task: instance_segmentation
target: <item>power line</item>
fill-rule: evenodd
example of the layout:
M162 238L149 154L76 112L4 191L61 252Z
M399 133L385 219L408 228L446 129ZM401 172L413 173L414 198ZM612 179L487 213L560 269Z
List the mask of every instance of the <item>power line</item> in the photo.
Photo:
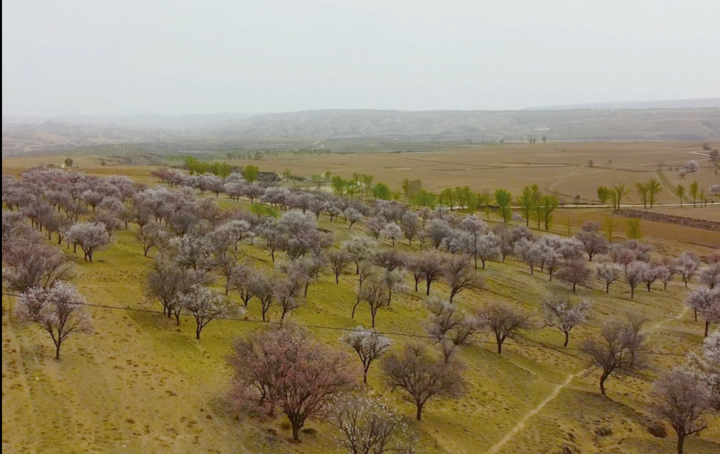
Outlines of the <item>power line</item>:
M101 305L89 303L73 303L73 304L107 310L119 310L167 316L167 312L149 309L143 309L126 307ZM422 339L427 339L435 341L442 340L453 340L448 338L437 339L438 337L421 334L374 330L376 333L388 336L392 336ZM311 329L327 330L345 332L353 332L358 328L350 328L322 325L303 324L294 322L296 325ZM268 325L282 325L282 322L255 320L245 318L227 317L217 317L213 320L223 320ZM557 352L570 351L575 351L582 352L583 350L579 348L569 347L553 347L545 345L517 344L527 348L536 348L552 350ZM661 356L686 356L685 354L649 351L645 351L642 353ZM476 343L497 345L495 341L475 340L471 343ZM24 295L3 292L3 296L21 297ZM192 315L182 314L179 317L193 317Z

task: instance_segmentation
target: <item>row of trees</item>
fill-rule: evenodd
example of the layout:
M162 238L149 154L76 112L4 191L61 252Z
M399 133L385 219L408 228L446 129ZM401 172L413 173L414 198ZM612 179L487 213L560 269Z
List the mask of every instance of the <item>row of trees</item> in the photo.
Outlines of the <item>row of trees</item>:
M681 207L688 196L692 202L694 207L707 205L708 199L705 190L700 188L697 182L693 182L687 187L681 184L679 184L672 189L673 194L678 197ZM622 184L609 188L601 186L597 189L597 196L601 203L611 202L614 210L619 210L623 199L630 194L631 189ZM656 196L662 191L661 183L653 177L646 183L636 183L635 187L636 193L645 208L653 208L656 200ZM711 196L720 194L720 186L712 185L708 192Z

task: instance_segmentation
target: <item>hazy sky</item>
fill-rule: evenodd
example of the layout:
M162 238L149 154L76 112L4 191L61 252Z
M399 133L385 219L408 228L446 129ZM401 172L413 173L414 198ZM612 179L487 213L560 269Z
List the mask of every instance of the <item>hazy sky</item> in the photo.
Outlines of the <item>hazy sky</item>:
M711 0L538 1L306 0L148 1L6 0L2 2L2 115L174 114L233 112L273 112L328 108L421 109L506 109L574 103L720 97L720 2Z

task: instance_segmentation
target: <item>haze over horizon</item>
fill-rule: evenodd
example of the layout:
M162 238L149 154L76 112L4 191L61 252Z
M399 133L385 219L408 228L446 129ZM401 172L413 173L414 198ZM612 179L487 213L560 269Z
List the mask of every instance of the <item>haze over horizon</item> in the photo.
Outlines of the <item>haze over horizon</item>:
M537 2L523 1L487 5L464 1L444 2L372 1L353 4L314 0L309 2L207 2L195 5L172 2L102 4L77 0L60 4L44 0L3 2L3 116L22 116L182 114L212 114L220 112L286 112L324 109L471 110L504 110L591 103L668 100L720 97L720 59L711 57L720 46L713 18L720 16L720 4L692 0L677 4L650 1L587 3L565 1Z

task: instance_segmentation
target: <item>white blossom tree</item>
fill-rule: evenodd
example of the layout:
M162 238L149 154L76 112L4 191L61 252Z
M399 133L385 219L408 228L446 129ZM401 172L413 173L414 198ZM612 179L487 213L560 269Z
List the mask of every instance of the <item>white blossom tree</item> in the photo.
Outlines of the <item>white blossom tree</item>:
M610 262L605 262L598 265L596 271L598 279L606 285L606 293L609 293L609 289L611 284L618 280L622 275L623 271L623 267L618 264Z
M695 315L695 320L697 320L697 314L700 313L705 321L705 337L708 336L709 327L711 323L716 323L720 322L720 288L711 290L705 287L701 287L689 294L686 300L686 305L694 311Z
M342 337L342 340L355 350L362 363L363 369L363 382L367 384L367 378L369 369L372 363L388 351L392 343L388 337L376 331L366 329L361 326Z
M568 347L570 331L575 327L586 323L593 305L591 300L584 299L575 304L571 304L570 298L553 293L545 296L541 301L541 306L544 320L546 325L559 329L564 335L564 347Z
M177 303L179 307L188 312L195 318L196 324L196 339L200 339L201 333L204 327L217 318L229 316L234 313L244 314L245 310L243 307L235 307L230 303L228 299L204 286L197 284L193 284L188 289L177 294Z
M687 371L678 368L660 378L655 384L651 394L653 398L651 409L656 416L669 422L678 436L677 447L677 454L683 454L685 438L690 435L697 434L708 427L708 422L702 417L710 405L710 392L695 376Z
M388 406L380 401L364 396L352 396L345 399L334 407L330 421L339 431L338 443L347 454L383 454L391 452L401 452L410 453L415 439L414 433L402 419L389 410Z
M93 328L90 320L90 316L84 305L85 301L73 286L62 281L57 281L47 289L36 287L27 290L19 299L15 310L17 318L24 322L33 322L38 324L41 328L49 333L55 346L55 358L59 361L62 344L72 335L79 333L89 334L93 333Z
M103 223L79 223L70 227L67 232L67 242L79 245L84 252L85 260L93 262L94 253L110 244L110 238Z
M403 233L401 227L394 223L389 223L381 230L380 235L384 238L391 239L393 248L395 245L395 241L403 237Z

